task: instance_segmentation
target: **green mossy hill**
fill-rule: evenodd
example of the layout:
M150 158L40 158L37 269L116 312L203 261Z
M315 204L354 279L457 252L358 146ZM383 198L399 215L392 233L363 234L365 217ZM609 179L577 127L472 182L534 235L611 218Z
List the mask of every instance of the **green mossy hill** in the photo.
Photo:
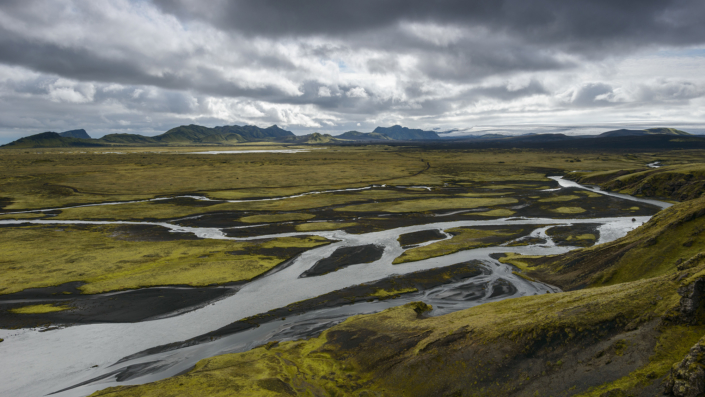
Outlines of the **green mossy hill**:
M632 136L655 135L665 135L686 136L690 136L691 134L677 129L671 128L659 127L661 128L640 129L638 130L622 129L604 132L598 136L603 137L615 137Z
M382 134L394 140L436 140L441 138L433 131L426 131L418 129L411 129L397 125L390 127L378 127L372 132L375 133Z
M705 190L705 163L697 163L696 164L678 165L664 167L653 169L629 169L604 172L584 173L568 173L567 178L583 184L595 184L604 189L638 196L666 198L677 201L684 201L700 197Z
M673 128L669 128L661 127L659 128L654 128L646 129L645 131L650 134L656 134L677 135L692 135L690 133Z
M146 146L172 144L176 145L199 144L233 144L252 141L267 141L295 136L292 132L284 130L275 125L267 128L262 128L255 126L223 126L212 128L192 124L174 128L160 135L151 137L135 134L110 134L98 139L92 139L82 130L64 131L63 135L53 132L47 132L22 138L3 146L9 148L35 148L66 147L92 147L122 145L142 145ZM79 136L89 139L80 139Z
M186 144L193 143L217 143L228 142L233 143L246 141L243 137L237 133L229 132L224 133L211 128L195 125L187 125L174 128L162 134L155 137L156 141L168 143L182 143Z
M225 143L229 144L234 143L248 141L271 140L277 138L295 136L292 132L284 130L275 125L267 128L260 128L256 126L224 126L211 128L195 125L188 125L174 128L153 138L161 142L174 143Z
M204 395L225 396L248 395L429 396L522 396L542 395L549 390L555 395L599 395L616 388L628 391L661 391L659 381L705 332L703 325L681 325L664 320L679 309L678 273L660 277L593 289L504 300L437 317L426 317L427 305L419 301L372 315L355 316L310 340L269 344L244 353L224 355L203 360L189 373L146 385L109 388L93 396L187 396Z
M59 133L53 132L46 132L34 135L33 135L19 139L3 146L2 147L14 149L25 148L37 148L60 147L95 147L104 146L100 142L90 139L84 139L68 137L62 137Z
M135 134L119 133L121 134L111 134L103 136L98 140L105 142L115 144L126 144L149 145L160 144L159 141L151 137Z
M705 250L705 197L675 205L659 213L648 222L622 238L609 243L570 252L562 255L547 257L525 257L508 255L502 261L512 264L520 268L530 276L557 286L565 290L594 286L610 285L662 275L673 271L694 256Z
M84 129L75 129L77 130L72 130L66 131L59 133L60 136L65 137L84 139L92 139Z
M347 140L360 140L364 141L375 140L389 140L393 139L386 135L379 133L374 132L370 133L364 133L356 131L349 131L335 137L337 138Z

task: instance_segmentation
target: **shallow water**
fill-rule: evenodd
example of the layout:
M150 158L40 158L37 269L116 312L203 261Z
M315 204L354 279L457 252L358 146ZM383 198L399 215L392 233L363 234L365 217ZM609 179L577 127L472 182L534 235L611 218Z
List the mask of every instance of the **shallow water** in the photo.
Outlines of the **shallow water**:
M229 352L244 351L272 340L296 339L311 336L353 314L370 313L420 299L434 306L434 315L462 309L493 300L550 292L552 288L541 283L530 282L514 275L511 267L489 258L491 253L512 252L530 255L562 254L576 247L557 247L545 232L552 225L599 223L600 244L623 236L650 218L629 216L590 219L510 218L476 221L455 221L411 226L363 234L349 234L342 230L302 233L290 233L244 238L227 237L220 228L185 227L162 222L104 222L37 220L1 220L0 224L137 224L158 225L180 233L192 233L201 238L241 240L308 234L319 235L338 242L304 252L287 267L245 285L235 295L182 315L139 323L81 325L45 332L34 330L0 330L0 368L4 378L0 388L0 395L42 395L61 390L104 375L104 379L62 392L57 396L84 396L108 386L143 383L171 376L188 369L200 359ZM354 285L375 281L397 274L404 274L465 262L473 259L483 261L486 274L388 301L359 303L332 309L319 310L273 322L211 342L169 352L152 355L114 365L122 358L153 347L189 339L217 329L243 318ZM461 226L494 226L507 224L538 225L532 236L544 239L547 243L514 247L500 246L469 250L416 262L392 266L392 261L404 251L396 240L401 234L434 229L441 231ZM300 274L341 247L360 246L374 244L385 247L382 257L375 262L355 265L317 277L298 278ZM494 294L491 285L501 279L512 284L514 291ZM599 193L666 207L667 203L640 199L586 188ZM113 373L131 365L132 378L119 383ZM585 187L557 178L562 187ZM488 286L484 295L475 293L480 285Z

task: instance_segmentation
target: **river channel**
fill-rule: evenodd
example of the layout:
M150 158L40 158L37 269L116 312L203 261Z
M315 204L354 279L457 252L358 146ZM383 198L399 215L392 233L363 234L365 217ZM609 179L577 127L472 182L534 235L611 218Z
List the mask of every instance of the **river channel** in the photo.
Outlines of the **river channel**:
M529 295L561 292L556 287L529 281L515 275L512 268L492 258L491 254L509 252L531 255L561 254L577 247L557 246L545 232L549 227L582 224L598 224L599 244L617 239L649 220L648 215L582 219L512 218L442 222L404 227L362 234L349 234L342 230L299 233L289 233L243 238L230 237L219 228L186 227L165 222L105 222L46 220L1 220L0 224L132 224L161 226L177 233L192 233L200 238L240 240L308 234L325 237L335 243L308 250L281 268L242 286L234 295L181 315L135 323L77 325L44 332L36 329L0 330L0 338L6 339L0 346L0 395L42 396L53 393L57 396L85 396L109 386L139 384L166 378L189 370L198 360L220 354L245 351L273 340L282 341L311 337L353 315L376 312L412 301L423 301L435 307L430 315L440 315L497 300ZM215 340L174 349L157 349L151 354L137 354L148 349L197 337L247 317L362 283L368 283L389 277L453 265L474 260L483 271L477 276L383 301L366 301L333 308L315 310L291 317L268 322L259 327L228 335ZM415 232L463 227L503 225L536 225L531 237L542 239L541 243L523 246L498 246L467 250L415 262L393 265L392 261L404 252L398 240L400 235ZM359 264L314 277L300 277L312 266L341 248L374 245L384 249L380 259L370 263ZM671 204L605 192L552 176L563 188L574 187L665 208Z

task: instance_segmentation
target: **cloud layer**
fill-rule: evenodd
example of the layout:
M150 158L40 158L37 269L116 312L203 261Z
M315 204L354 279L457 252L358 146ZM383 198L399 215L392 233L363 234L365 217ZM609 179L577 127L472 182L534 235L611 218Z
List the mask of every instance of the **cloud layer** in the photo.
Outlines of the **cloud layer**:
M465 128L477 124L635 122L702 122L705 93L705 25L698 20L705 12L705 3L699 0L581 1L536 0L448 1L370 0L342 2L304 0L295 2L218 0L206 3L193 0L99 0L87 2L78 0L14 1L0 4L0 143L41 131L85 128L96 137L111 132L158 133L183 123L280 125L300 133L312 131L339 132L395 123L424 128Z

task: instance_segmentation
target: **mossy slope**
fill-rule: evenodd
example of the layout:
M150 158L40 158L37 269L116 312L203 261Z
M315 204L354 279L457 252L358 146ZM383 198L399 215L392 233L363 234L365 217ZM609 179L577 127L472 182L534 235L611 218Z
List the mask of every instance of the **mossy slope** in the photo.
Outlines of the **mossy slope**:
M540 279L565 289L573 289L594 286L610 285L657 276L673 271L679 265L705 249L705 197L676 205L660 212L644 225L634 230L624 237L606 244L573 251L559 256L535 258L508 256L503 261L516 265L533 277Z
M640 196L666 198L678 201L685 201L700 197L705 190L705 164L698 164L676 165L652 169L631 169L586 173L574 173L568 174L568 178L584 184L596 184L607 190Z

